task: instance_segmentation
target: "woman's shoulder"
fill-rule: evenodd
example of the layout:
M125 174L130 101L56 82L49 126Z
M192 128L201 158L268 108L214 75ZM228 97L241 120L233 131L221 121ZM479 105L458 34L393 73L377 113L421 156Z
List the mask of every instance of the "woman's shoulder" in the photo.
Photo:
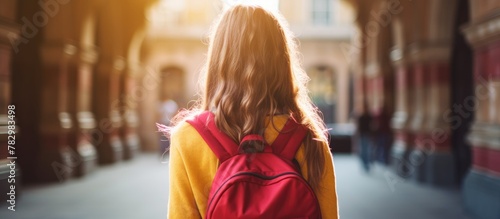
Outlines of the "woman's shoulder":
M178 124L172 129L170 137L171 143L171 150L176 150L182 153L192 153L190 152L196 153L197 148L201 148L198 146L206 144L201 136L195 128L190 124L186 121L183 121Z
M193 134L197 134L198 133L197 131L189 122L185 121L182 121L180 122L172 128L170 137L173 138L189 139L193 138Z
M189 121L194 120L197 116L201 115L202 112L197 112L186 111L182 112L178 113L181 114L176 116L175 120L177 120L175 125L171 129L171 137L178 136L182 136L187 134L191 134L195 132L197 133L196 129L191 125Z

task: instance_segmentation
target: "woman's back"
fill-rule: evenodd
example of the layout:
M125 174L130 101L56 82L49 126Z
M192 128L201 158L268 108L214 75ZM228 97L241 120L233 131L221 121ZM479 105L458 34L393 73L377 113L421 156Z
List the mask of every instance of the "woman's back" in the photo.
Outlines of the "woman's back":
M207 197L218 163L214 154L195 130L183 121L188 117L193 116L202 111L213 111L216 127L236 143L239 144L245 135L262 135L270 144L280 128L276 123L285 121L290 115L298 123L307 128L307 134L296 156L304 177L320 199L321 210L324 218L337 218L337 207L332 157L329 150L325 126L316 108L312 103L306 88L308 77L300 66L296 44L284 20L280 16L257 6L236 5L224 12L215 25L210 38L207 60L203 73L204 77L204 90L196 106L177 117L178 124L172 134L171 163L170 172L171 176L170 215L182 218L183 213L190 212L203 217L205 213ZM265 122L270 115L275 122Z
M204 218L207 207L207 202L213 179L217 171L219 163L218 159L207 144L196 130L196 129L186 122L182 122L171 135L170 164L170 169L173 173L170 174L170 185L169 218ZM338 213L337 206L337 200L332 158L330 153L325 153L327 162L325 173L326 173L320 183L321 187L321 192L316 194L322 211L323 218L337 218ZM287 120L289 116L283 115L273 117L273 124L269 123L265 130L265 138L268 143L272 144ZM307 168L304 153L304 148L302 145L299 149L295 157L301 168L302 175L307 177ZM329 152L329 148L324 148L325 152ZM278 210L287 210L285 209L275 209Z

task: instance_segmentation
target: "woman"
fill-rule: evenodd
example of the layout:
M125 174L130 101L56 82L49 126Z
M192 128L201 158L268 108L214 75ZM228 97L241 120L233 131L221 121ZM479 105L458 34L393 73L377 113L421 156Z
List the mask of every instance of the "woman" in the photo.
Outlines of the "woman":
M208 197L212 182L218 166L217 158L195 129L184 120L201 112L210 110L214 113L216 126L235 142L240 142L243 136L257 133L262 135L269 144L273 142L285 122L291 115L299 123L308 128L308 133L295 157L300 166L302 175L313 189L318 199L323 218L338 218L337 201L333 163L327 141L325 126L308 96L305 84L308 78L300 66L295 44L283 20L278 16L257 6L236 5L229 9L219 18L210 37L208 56L205 68L204 91L197 106L190 110L182 113L176 117L177 125L170 130L159 128L163 132L171 133L169 218L205 218Z

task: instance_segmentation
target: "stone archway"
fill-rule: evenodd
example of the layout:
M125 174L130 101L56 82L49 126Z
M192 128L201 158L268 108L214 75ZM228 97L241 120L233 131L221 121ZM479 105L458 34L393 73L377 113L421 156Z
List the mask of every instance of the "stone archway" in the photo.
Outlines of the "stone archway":
M185 85L185 72L182 68L175 66L168 66L161 69L160 72L160 78L159 101L164 101L168 99L171 99L178 103L178 104L183 106L185 103L184 92L185 88L184 83Z

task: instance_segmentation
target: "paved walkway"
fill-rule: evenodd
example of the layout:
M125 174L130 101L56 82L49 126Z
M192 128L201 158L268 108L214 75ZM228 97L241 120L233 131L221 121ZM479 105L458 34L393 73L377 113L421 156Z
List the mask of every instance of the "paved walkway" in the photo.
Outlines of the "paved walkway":
M153 154L144 154L131 161L110 166L102 167L90 175L82 179L75 179L59 184L40 185L35 187L24 188L23 193L16 204L16 212L7 211L7 205L0 206L0 219L102 219L148 219L165 218L168 192L168 165L161 163L159 157ZM373 172L367 175L362 172L358 161L355 157L347 155L337 155L335 161L337 176L337 182L341 219L437 219L468 219L462 209L459 191L450 191L419 186L412 182L398 182L392 188L385 178L395 177L390 172L381 167L375 168Z

